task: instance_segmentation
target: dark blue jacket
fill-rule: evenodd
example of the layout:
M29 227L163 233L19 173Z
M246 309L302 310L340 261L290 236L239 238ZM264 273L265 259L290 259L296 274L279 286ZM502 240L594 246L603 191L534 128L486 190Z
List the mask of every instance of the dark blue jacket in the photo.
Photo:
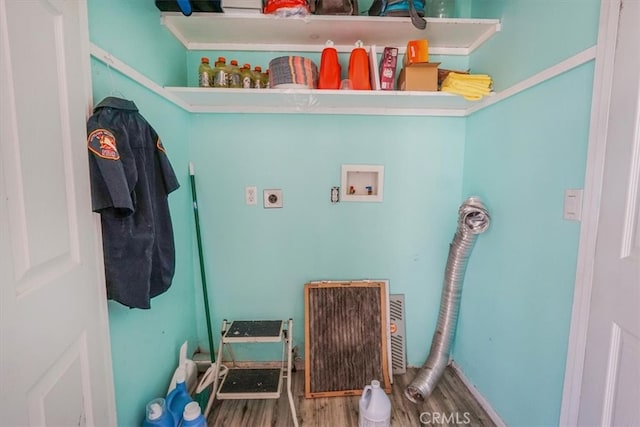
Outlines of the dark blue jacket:
M175 251L172 226L168 204L168 194L177 189L179 184L157 133L142 116L133 102L109 96L97 105L87 124L89 158L93 211L101 214L105 269L108 298L132 308L150 309L150 299L164 292L170 287L175 269Z

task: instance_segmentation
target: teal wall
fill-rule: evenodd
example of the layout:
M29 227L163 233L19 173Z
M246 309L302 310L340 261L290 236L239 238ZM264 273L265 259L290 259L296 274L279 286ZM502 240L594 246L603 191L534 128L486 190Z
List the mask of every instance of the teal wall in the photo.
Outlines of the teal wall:
M453 357L470 380L487 399L509 426L541 426L558 425L579 238L579 223L562 220L564 189L583 187L593 78L593 61L578 68L470 116L467 121L463 194L478 194L485 200L492 214L493 223L489 231L480 237L469 263ZM471 70L483 70L492 74L496 90L501 90L595 44L597 37L599 1L527 1L523 0L499 1L474 1L473 16L502 19L502 30L471 57Z
M591 62L539 86L472 115L467 122L468 139L465 154L463 194L478 194L486 203L493 219L489 231L479 236L467 269L454 354L454 358L470 380L509 426L545 426L558 425L579 239L579 223L562 220L564 189L583 187L587 147L593 66Z
M460 202L465 124L462 118L420 118L302 115L277 116L248 114L222 115L196 115L192 125L191 154L196 166L203 239L206 252L211 303L216 331L222 318L294 318L295 342L303 350L303 285L312 280L389 279L391 292L407 294L408 361L413 365L422 363L428 349L426 331L435 327L441 280L449 241L455 229L457 208ZM384 199L383 203L330 202L330 187L340 185L341 164L384 164ZM244 187L256 184L260 193L266 188L283 189L284 209L263 209L261 193L259 206L247 206L244 201Z
M418 366L425 361L436 322L447 251L456 228L457 208L463 199L475 193L484 199L494 218L490 230L479 238L468 266L454 357L465 373L509 425L554 425L558 422L580 224L562 220L563 190L583 186L593 65L589 63L466 118L247 114L189 114L94 60L92 66L95 102L116 91L133 100L162 137L183 187L169 197L176 237L178 270L171 290L153 300L151 311L131 310L109 303L111 334L119 425L137 425L147 400L163 394L176 365L178 345L189 339L191 352L197 346L208 348L186 165L191 159L195 164L213 331L217 331L223 318L295 318L294 343L304 349L303 285L309 280L389 279L391 292L406 294L408 364ZM599 0L535 1L466 0L457 4L460 16L502 18L502 30L469 58L438 57L445 67L490 73L501 90L595 44ZM200 56L225 56L265 67L274 53L187 52L159 23L160 14L151 1L89 0L91 41L163 86L195 85L195 73ZM329 203L330 187L340 185L340 165L350 163L385 165L384 203ZM284 209L269 210L244 204L244 187L257 185L261 205L263 188L283 188ZM240 348L239 358L253 357L249 348ZM348 61L342 56L344 76ZM266 351L260 358L274 358Z
M185 60L186 54L184 46L160 24L160 12L155 6L153 0L88 0L90 39L93 43L105 50L162 86L180 86L185 84L186 80Z
M110 300L108 305L118 424L122 427L140 425L147 401L165 394L178 360L178 351L184 341L188 341L190 352L199 344L196 329L194 273L191 263L194 256L193 241L194 229L188 173L188 133L190 116L186 112L97 61L92 59L93 100L95 105L107 96L118 96L133 100L142 114L156 130L162 139L181 186L169 196L176 248L176 271L171 288L164 294L152 299L150 310L130 309ZM159 16L152 2L118 0L89 0L90 36L92 42L156 81L167 82L184 80L184 50L175 48L175 44L158 24Z
M501 30L474 52L471 58L471 71L477 73L489 73L492 77L496 91L502 90L596 44L600 0L473 0L472 17L501 19Z

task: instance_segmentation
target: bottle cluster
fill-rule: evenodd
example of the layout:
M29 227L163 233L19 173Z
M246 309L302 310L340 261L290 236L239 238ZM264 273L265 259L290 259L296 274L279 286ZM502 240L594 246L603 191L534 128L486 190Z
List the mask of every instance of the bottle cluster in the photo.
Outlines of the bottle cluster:
M229 64L226 64L226 57L219 57L212 68L207 57L202 57L198 72L199 87L228 88L263 89L269 87L269 79L268 70L263 72L261 66L255 66L252 71L250 64L244 64L241 68L238 64L237 60L231 60Z

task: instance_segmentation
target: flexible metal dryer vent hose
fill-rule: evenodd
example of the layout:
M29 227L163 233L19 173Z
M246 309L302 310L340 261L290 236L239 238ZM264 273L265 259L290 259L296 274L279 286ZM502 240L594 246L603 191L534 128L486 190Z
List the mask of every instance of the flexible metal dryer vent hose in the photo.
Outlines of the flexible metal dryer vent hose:
M405 396L414 403L419 399L424 400L428 398L435 388L449 362L451 345L455 334L458 317L463 281L469 256L478 234L483 233L489 227L490 217L482 201L476 197L469 197L460 207L458 213L458 227L450 246L443 285L438 323L433 337L429 355L425 363L413 380L405 390Z

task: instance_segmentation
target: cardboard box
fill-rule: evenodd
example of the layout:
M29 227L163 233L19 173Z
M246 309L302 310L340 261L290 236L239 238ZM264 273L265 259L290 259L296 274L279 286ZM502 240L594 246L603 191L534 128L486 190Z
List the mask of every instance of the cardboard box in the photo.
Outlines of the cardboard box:
M380 84L380 90L394 90L395 86L397 62L398 49L393 47L385 47L381 59L379 66Z
M416 63L404 67L401 71L398 81L398 86L399 90L408 91L438 91L438 67L440 63Z
M416 63L425 63L429 62L429 57L428 42L425 38L421 40L411 40L407 43L406 50L404 57L403 64L405 66Z

